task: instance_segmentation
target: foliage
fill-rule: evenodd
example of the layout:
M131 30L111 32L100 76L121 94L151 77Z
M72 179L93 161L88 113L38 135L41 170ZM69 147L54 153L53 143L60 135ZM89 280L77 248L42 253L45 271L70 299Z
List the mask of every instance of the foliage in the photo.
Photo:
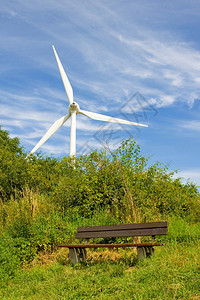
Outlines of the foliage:
M26 164L24 160L24 156L22 152L22 148L19 145L19 138L10 138L7 131L3 131L0 126L0 196L4 201L9 198L11 194L15 194L21 187L21 186L25 185L26 177Z
M158 219L163 216L173 214L192 219L198 219L200 211L200 196L197 187L191 183L184 184L178 179L173 179L174 172L169 172L167 166L164 166L158 162L150 165L150 159L142 154L140 147L135 141L130 139L123 142L119 148L114 151L110 151L109 147L100 151L94 151L86 155L78 157L75 162L69 158L65 157L59 160L51 157L43 157L40 153L36 156L31 155L28 159L24 159L26 155L19 145L19 140L15 138L11 139L6 131L0 130L0 137L3 141L0 145L0 197L5 202L12 198L22 201L24 191L29 190L37 194L42 194L50 200L56 203L58 211L65 211L74 210L78 211L80 215L89 216L102 209L109 211L112 215L126 222L150 221L153 217Z
M26 185L34 191L38 191L41 193L45 193L47 194L51 192L57 184L58 178L57 169L58 171L57 164L58 164L57 159L48 157L44 158L40 155L35 156L31 155L31 157L26 161L27 165L26 175L27 177Z
M20 264L20 260L18 254L17 255L17 250L14 246L13 240L11 239L7 239L0 236L0 282L2 281L6 281L9 277L13 277L15 274Z
M108 147L99 151L93 151L86 155L77 157L76 161L66 157L58 159L41 155L32 155L28 158L21 147L17 138L10 138L8 133L0 128L0 226L2 237L1 246L5 259L2 274L6 272L6 268L10 268L9 276L14 276L16 268L21 264L32 261L40 251L51 251L57 243L68 242L74 242L75 231L78 226L113 224L121 223L154 221L180 219L180 223L176 229L176 241L193 241L197 237L190 234L190 225L200 220L200 197L197 187L191 183L184 184L178 179L173 179L174 172L169 172L168 166L164 166L158 162L151 164L150 158L142 154L140 147L135 141L130 139L123 142L118 149L111 151ZM174 242L175 233L167 237L169 241Z
M39 154L36 156L32 156L28 159L26 159L26 153L23 152L23 148L19 144L19 138L10 138L8 132L1 129L0 126L0 197L4 202L9 200L11 196L16 197L20 197L24 189L28 187L33 190L47 193L52 190L57 181L55 176L57 176L56 171L57 160L53 158L44 158Z
M168 172L168 166L163 166L157 162L152 165L148 164L150 159L141 154L139 145L133 140L127 140L114 152L103 150L99 152L93 151L88 155L77 158L75 169L70 164L70 159L63 158L60 163L62 170L59 181L54 190L53 195L53 200L62 205L63 209L66 211L75 207L79 210L80 214L89 215L100 209L105 209L118 218L128 222L133 221L146 221L170 214L175 214L195 220L199 218L200 209L199 192L195 185L189 183L184 185L179 179L173 180L174 172Z

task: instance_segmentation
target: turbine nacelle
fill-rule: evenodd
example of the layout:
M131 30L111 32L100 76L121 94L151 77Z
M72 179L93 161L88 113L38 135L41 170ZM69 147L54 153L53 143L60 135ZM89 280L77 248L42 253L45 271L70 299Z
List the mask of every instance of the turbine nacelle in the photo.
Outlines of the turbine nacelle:
M78 104L79 103L73 102L69 105L68 109L70 114L76 112L77 115L80 111L80 108Z

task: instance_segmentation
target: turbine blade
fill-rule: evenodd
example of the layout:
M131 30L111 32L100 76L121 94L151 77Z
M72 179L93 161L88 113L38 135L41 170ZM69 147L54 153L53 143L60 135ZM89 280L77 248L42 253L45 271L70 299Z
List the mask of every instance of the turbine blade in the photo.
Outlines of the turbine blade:
M60 60L54 47L55 46L51 46L53 47L53 49L56 59L58 66L62 79L68 99L71 105L73 102L73 90L66 74Z
M36 145L31 151L28 155L27 157L31 154L32 154L36 151L37 151L39 147L40 147L44 144L46 140L50 138L61 126L65 123L70 116L70 114L69 114L67 115L66 115L62 117L55 122L54 123L45 134Z
M120 118L116 118L104 115L96 113L90 112L83 110L81 110L78 112L92 119L98 120L101 121L105 121L113 123L117 123L131 125L139 126L148 127L148 125L146 125L130 121L121 119Z

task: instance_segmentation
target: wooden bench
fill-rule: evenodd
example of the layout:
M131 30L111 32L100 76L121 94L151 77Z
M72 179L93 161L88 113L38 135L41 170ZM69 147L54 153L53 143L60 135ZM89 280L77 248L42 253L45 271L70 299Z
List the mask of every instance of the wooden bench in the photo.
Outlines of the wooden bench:
M167 220L163 222L139 223L132 224L110 225L100 226L78 227L76 235L76 239L86 239L86 243L82 244L66 245L58 245L58 247L65 247L69 248L69 252L71 261L74 265L82 261L86 261L86 248L96 248L105 247L109 248L130 247L137 247L137 255L139 260L152 255L154 251L154 246L162 246L166 244L155 242L155 235L167 235L168 224ZM88 244L88 240L92 238L101 238L124 237L137 237L140 236L151 236L151 242L132 243L112 244Z

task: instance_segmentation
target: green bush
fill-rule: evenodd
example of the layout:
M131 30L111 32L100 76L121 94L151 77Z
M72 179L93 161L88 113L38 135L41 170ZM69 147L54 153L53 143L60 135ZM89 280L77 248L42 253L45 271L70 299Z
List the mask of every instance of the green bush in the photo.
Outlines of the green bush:
M13 277L17 271L18 268L20 264L20 258L17 253L17 249L15 247L13 239L7 238L7 239L1 236L0 237L0 281L6 281L9 277Z
M189 230L188 224L198 222L200 218L200 195L196 186L191 183L184 184L178 179L173 179L174 172L169 172L169 168L158 162L151 164L150 159L142 154L140 147L134 140L130 139L123 142L118 149L112 152L109 148L98 151L93 151L88 154L76 158L75 162L66 156L59 160L54 158L44 157L40 154L25 159L26 155L19 145L19 140L10 138L8 133L0 129L0 227L2 234L10 239L10 245L6 246L7 240L1 240L5 245L4 252L11 247L12 256L17 256L16 263L32 260L40 250L49 250L55 245L62 242L73 242L76 228L80 226L100 225L135 222L144 222L164 220L171 220L175 224L170 231L168 238L172 241L184 241L188 239L192 240L196 238ZM4 268L7 263L8 252L5 256Z
M193 221L198 220L200 213L200 196L197 187L189 183L183 185L179 179L173 179L174 172L168 172L168 166L164 166L158 162L151 165L149 159L142 155L139 145L133 140L127 140L115 151L105 150L92 152L88 155L83 156L76 159L76 169L70 165L70 159L63 158L60 163L60 178L53 192L53 200L66 211L76 207L80 215L89 216L102 209L109 211L114 216L126 222L134 222L149 221L162 218L168 215L176 215Z

